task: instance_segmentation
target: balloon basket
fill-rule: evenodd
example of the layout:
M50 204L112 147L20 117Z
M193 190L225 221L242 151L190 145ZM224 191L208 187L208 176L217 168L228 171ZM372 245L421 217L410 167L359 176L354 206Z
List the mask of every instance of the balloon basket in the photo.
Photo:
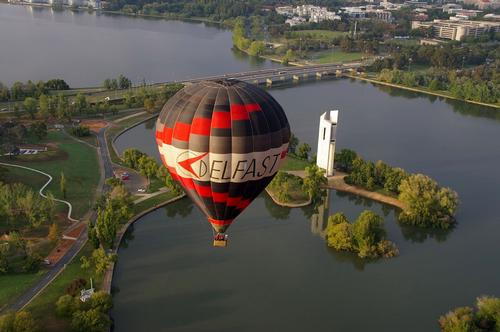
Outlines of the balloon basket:
M214 238L213 245L215 247L226 247L227 245L227 240L228 236L224 234L222 234L218 233L220 234L216 234Z

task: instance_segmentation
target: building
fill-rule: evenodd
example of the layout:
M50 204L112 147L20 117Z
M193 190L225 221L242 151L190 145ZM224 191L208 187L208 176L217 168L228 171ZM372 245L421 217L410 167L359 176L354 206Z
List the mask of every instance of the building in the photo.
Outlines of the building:
M412 21L412 29L425 28L432 28L434 37L439 38L460 41L467 37L471 37L476 38L492 30L495 32L500 32L500 23L496 22L486 21L452 20L441 20L437 19L430 22L426 22Z
M486 8L495 9L500 8L500 0L464 0L464 4L469 5L473 5L477 7L479 9L488 9Z
M307 22L311 22L318 23L327 20L341 20L341 17L334 12L328 11L326 7L322 7L311 5L301 5L296 7L288 6L283 6L275 8L277 14L285 16L290 19L285 22L291 26L301 24Z
M334 159L335 155L336 133L338 118L338 110L334 110L323 113L320 118L319 129L317 153L317 165L326 171L325 176L332 176L334 172Z
M491 13L489 14L487 14L483 16L483 19L491 20L496 21L500 21L500 15L495 14Z

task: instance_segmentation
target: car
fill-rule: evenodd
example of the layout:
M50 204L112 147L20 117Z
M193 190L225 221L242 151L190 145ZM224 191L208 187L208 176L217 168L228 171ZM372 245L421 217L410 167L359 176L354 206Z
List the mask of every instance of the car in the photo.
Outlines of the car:
M145 193L146 190L144 188L140 188L136 190L141 193Z
M50 265L51 263L49 259L47 258L46 257L43 261L44 264L46 265Z
M128 180L130 179L130 175L126 173L123 173L121 176L121 180Z

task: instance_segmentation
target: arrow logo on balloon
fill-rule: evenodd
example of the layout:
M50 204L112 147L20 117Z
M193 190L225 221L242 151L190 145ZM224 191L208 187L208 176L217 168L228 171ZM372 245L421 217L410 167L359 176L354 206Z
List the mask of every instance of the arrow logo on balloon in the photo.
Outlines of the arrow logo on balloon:
M185 160L178 162L179 165L187 171L194 175L196 178L200 178L199 177L195 172L192 167L192 163L193 164L198 161L204 157L209 153L207 152L205 153L200 155L192 158L189 158Z

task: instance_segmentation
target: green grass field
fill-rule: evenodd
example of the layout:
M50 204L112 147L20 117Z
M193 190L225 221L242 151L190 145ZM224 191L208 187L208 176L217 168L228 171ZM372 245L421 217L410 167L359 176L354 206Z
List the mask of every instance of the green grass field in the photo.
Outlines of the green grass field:
M310 163L304 160L296 158L292 156L288 155L285 159L285 161L280 170L285 171L304 170L306 166L310 166Z
M140 213L161 203L171 199L175 197L176 195L169 191L152 197L139 203L134 205L133 210L134 214L136 214Z
M341 37L347 34L346 32L337 31L325 30L300 30L298 31L294 31L291 33L292 37L296 38L305 37L309 37L313 39L329 39L334 38Z
M363 53L359 52L344 52L336 50L332 51L324 51L312 54L312 62L322 64L330 63L347 62L362 60L363 57L367 58L367 55Z
M37 273L33 274L4 275L0 276L0 309L6 304L10 301L18 297L29 287L39 279L45 274L45 270L42 270Z
M62 153L57 154L54 158L43 158L43 160L35 160L30 156L19 156L11 160L2 157L2 161L14 163L40 170L52 175L53 179L47 190L52 192L56 198L63 199L60 189L60 178L61 172L64 172L66 180L67 195L66 200L73 204L73 217L80 218L89 210L94 198L100 177L100 171L98 161L97 153L95 149L72 139L63 133L58 131L50 131L43 143L51 142L57 144L59 149ZM40 153L40 159L44 154Z

